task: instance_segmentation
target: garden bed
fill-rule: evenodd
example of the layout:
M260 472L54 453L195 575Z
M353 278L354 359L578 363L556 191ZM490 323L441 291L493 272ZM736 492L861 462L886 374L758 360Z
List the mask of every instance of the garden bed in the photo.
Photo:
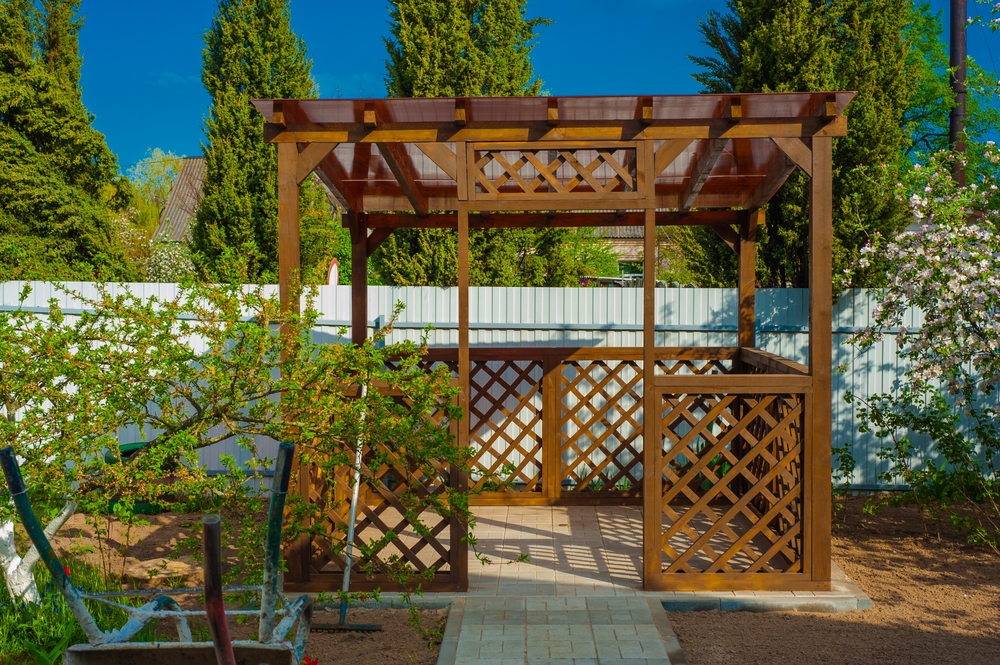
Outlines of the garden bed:
M833 559L873 601L874 609L840 615L777 612L764 614L727 612L670 613L670 619L689 665L730 665L824 663L848 665L934 663L995 663L1000 651L1000 557L988 548L970 545L945 522L941 526L941 538L926 537L916 508L892 509L878 516L862 515L863 498L849 498L843 526L833 528Z

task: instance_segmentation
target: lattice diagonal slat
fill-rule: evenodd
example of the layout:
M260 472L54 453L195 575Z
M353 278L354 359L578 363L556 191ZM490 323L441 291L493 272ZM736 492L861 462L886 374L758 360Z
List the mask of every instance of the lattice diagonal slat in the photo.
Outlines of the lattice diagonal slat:
M563 363L559 374L560 386L560 415L559 419L561 471L560 480L563 492L638 492L642 478L641 371L634 361L572 361Z
M543 363L539 361L487 361L471 363L470 442L476 451L471 463L473 480L478 489L493 490L540 491L542 455L542 377Z
M544 150L521 149L485 150L475 162L475 169L478 191L487 194L513 193L525 195L570 194L578 190L606 194L636 191L635 147L615 148Z
M664 572L802 572L802 478L803 404L802 395L769 395L663 394L662 441L663 513L667 519L661 540Z

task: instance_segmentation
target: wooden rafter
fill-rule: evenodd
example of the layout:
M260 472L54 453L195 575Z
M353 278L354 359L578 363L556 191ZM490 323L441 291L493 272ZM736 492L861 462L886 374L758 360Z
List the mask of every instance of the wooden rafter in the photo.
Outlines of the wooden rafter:
M322 160L338 145L334 143L312 143L304 146L304 148L299 152L296 164L296 180L300 184L314 171Z
M654 169L651 177L656 178L672 163L682 154L693 141L693 139L676 139L663 142L656 150L654 154Z
M723 223L711 224L710 226L713 230L726 244L735 253L740 253L738 248L740 239L738 233L730 225Z
M347 177L339 162L332 153L328 153L318 164L318 175L325 186L333 195L345 210L349 213L362 211L361 201L349 189L345 181Z
M728 118L698 121L692 120L656 120L644 125L639 119L599 124L576 121L561 121L557 127L550 126L547 121L518 121L499 125L495 123L411 123L405 122L380 124L373 128L361 123L311 123L307 122L265 123L263 136L267 142L279 142L396 143L477 141L519 142L530 141L600 141L680 139L747 139L780 136L808 137L817 136L844 136L847 129L847 118L841 114L831 119L824 117L792 118L743 118L737 124Z
M710 139L706 144L705 149L701 154L692 171L688 181L679 200L681 210L688 210L692 208L697 197L715 166L727 143L726 139Z
M636 212L578 213L560 213L554 216L541 211L541 213L469 214L470 228L491 228L566 227L643 226L645 213ZM424 218L405 213L372 213L367 216L367 226L372 229L421 228L457 228L457 215L453 213L433 213ZM686 212L656 212L656 226L730 225L738 223L739 212L724 210Z
M413 207L415 213L420 217L425 217L429 210L427 197L416 181L416 173L411 160L403 144L395 143L376 143L377 148L393 174L405 195Z
M443 143L415 143L416 147L422 152L453 180L458 180L457 157L455 153Z
M795 165L792 161L785 157L774 167L767 173L764 179L745 201L742 207L745 209L751 209L758 208L767 202L777 191L785 181L794 169Z
M773 137L772 140L786 156L792 160L798 167L811 176L812 172L812 151L802 140L794 137Z
M394 230L393 228L383 227L372 229L366 240L366 252L368 256L371 256L380 245L392 234Z

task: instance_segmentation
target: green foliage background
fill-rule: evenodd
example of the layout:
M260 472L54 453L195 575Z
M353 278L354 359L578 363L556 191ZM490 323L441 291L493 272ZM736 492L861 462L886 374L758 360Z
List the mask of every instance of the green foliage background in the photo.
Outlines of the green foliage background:
M388 55L385 82L389 97L494 96L527 96L541 94L542 80L536 77L529 57L538 28L551 23L547 18L526 18L526 0L398 0L390 6L390 38L385 40ZM470 280L473 285L512 286L578 286L580 275L618 275L617 259L609 243L598 238L591 230L541 229L498 229L470 231ZM371 263L379 283L402 285L457 285L457 233L444 229L396 229L374 254Z
M813 90L855 90L858 94L845 112L849 119L849 135L834 142L834 272L837 288L881 286L888 266L875 260L867 270L846 277L845 270L854 264L860 250L874 234L894 235L910 222L906 208L881 182L898 179L919 153L946 147L948 114L955 101L948 82L940 14L933 14L928 3L905 0L729 0L727 12L710 12L700 28L706 44L715 52L712 57L691 57L701 70L695 77L709 92L755 92ZM808 287L808 177L797 169L770 203L758 247L758 279L763 286ZM703 287L735 284L736 258L709 229L686 229L679 240L682 271ZM977 98L970 103L970 134L987 131L993 119L989 105ZM969 81L975 81L982 71L972 67ZM886 171L874 179L870 169Z
M250 103L253 98L313 98L318 94L305 44L291 29L289 4L283 0L266 0L250 3L239 0L220 0L211 27L205 37L202 80L213 101L206 125L206 175L202 199L192 231L193 248L199 253L201 266L214 274L226 253L236 252L248 257L248 281L275 281L277 277L277 159L275 147L263 141L263 118ZM342 262L349 257L349 240L333 214L321 188L309 178L302 184L300 198L301 254L302 276L307 281L325 280L327 264L336 255Z
M25 279L130 279L135 277L114 227L113 213L124 209L130 198L128 181L119 175L116 157L107 146L103 135L92 128L93 117L82 104L78 36L84 21L79 16L80 0L46 0L37 4L29 0L0 0L0 280Z

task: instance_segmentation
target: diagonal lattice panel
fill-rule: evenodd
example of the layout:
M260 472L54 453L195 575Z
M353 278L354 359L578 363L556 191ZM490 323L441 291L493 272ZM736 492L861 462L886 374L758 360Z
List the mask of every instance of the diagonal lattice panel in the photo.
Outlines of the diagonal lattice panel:
M532 196L553 193L566 195L581 192L605 194L635 192L636 186L635 147L630 147L546 150L516 149L495 149L481 151L475 163L477 191L486 194L514 194Z
M469 413L470 443L476 451L471 463L473 480L477 489L488 491L506 490L531 492L540 490L542 466L542 360L526 361L473 361L470 378L471 392Z
M763 395L663 394L661 426L664 530L661 541L665 572L800 572L802 564L802 469L803 403L801 395Z
M563 492L636 492L641 488L642 472L642 372L635 361L598 361L564 361L559 374L560 388L558 403L561 409L558 424L561 467L560 481Z

